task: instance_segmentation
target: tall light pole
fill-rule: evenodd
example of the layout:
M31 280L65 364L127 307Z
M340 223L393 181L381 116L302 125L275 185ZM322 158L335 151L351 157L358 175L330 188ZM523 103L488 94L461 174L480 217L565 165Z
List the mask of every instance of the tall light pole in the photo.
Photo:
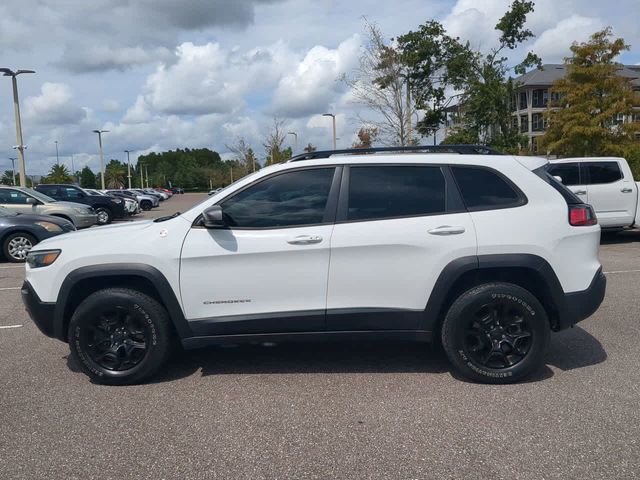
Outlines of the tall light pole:
M323 116L332 117L333 133L333 150L336 150L336 123L335 114L330 113L326 113L321 116Z
M59 167L59 159L58 146L58 142L59 141L55 140L56 152L56 163Z
M13 185L16 186L15 169L15 162L16 158L14 157L9 157L9 158L12 162L12 169Z
M18 96L17 81L16 77L21 74L26 73L36 73L32 70L21 70L13 71L7 68L0 68L0 72L3 72L4 76L8 76L12 77L15 116L16 120L16 136L18 147L20 178L20 186L26 187L26 171L24 154L24 150L22 130Z
M142 170L143 164L140 162L138 162L138 163L140 170L140 175L141 183L140 188L143 189L144 187L143 168Z
M149 188L149 182L148 169L147 165L145 165L145 169L146 183L146 188Z
M128 150L123 151L127 154L128 174L128 187L130 190L132 186L131 183L131 174L130 155L130 151Z
M107 130L93 130L93 132L98 134L100 154L100 162L101 184L101 189L105 191L104 169L104 162L103 153L102 138L101 140L102 133L106 133L110 131Z
M298 145L298 136L296 132L288 132L288 135L293 135L295 139L294 148L294 149L297 153Z
M71 155L71 166L72 172L71 176L76 178L76 182L79 184L80 183L78 178L75 175L74 161L74 157L75 156Z

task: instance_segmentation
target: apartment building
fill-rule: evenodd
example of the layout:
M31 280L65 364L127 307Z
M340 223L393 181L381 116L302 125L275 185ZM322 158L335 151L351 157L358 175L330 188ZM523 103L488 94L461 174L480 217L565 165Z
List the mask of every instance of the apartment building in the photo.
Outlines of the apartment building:
M536 68L515 79L516 89L515 96L512 100L512 111L514 126L518 127L521 133L527 136L529 140L529 148L532 153L538 153L538 137L542 135L547 127L544 113L548 106L548 102L555 99L551 97L550 88L555 81L563 77L567 71L564 64L546 64L540 69ZM618 71L619 75L630 78L635 89L640 90L640 65L625 65ZM617 119L620 123L634 121L640 121L640 104L632 116L619 115Z

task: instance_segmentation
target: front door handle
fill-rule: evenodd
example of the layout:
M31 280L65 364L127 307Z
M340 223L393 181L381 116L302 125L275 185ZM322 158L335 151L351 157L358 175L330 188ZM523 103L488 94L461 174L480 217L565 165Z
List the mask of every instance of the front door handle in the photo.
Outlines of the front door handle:
M320 236L316 235L300 235L288 240L287 239L287 243L294 245L304 245L320 243L324 239Z
M586 195L587 193L587 191L585 190L578 190L574 192L575 194L580 195Z
M621 191L623 193L631 193L634 191L630 188L626 187L624 188L622 188Z
M428 230L428 233L434 235L450 235L461 234L465 232L465 228L461 226L452 226L444 225Z

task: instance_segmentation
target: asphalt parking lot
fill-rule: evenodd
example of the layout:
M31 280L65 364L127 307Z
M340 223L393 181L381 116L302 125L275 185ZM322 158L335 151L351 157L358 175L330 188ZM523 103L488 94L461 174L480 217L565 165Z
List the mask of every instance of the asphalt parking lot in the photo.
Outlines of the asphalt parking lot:
M609 281L606 298L598 313L575 328L553 335L546 368L534 378L514 386L489 386L464 382L452 376L443 354L422 345L364 344L249 346L210 349L179 354L154 383L139 386L109 387L91 384L69 359L67 345L43 336L26 316L19 296L24 267L0 262L0 478L254 478L382 478L405 479L448 478L537 479L638 478L640 471L640 231L604 236L600 257ZM143 217L162 216L196 203L205 196L189 194L173 198Z

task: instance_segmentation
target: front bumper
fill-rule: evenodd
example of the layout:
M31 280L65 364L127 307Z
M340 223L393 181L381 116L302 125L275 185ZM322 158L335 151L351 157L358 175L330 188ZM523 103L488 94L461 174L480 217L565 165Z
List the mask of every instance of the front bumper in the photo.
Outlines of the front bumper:
M606 278L602 271L601 267L596 273L589 286L586 290L564 294L564 311L560 313L557 330L566 329L591 316L600 306L604 298L606 290Z
M86 228L96 224L97 222L97 214L79 214L74 216L74 224L77 229Z
M42 302L28 281L25 281L21 289L21 296L27 312L40 331L47 336L51 337L55 337L54 319L55 303Z

